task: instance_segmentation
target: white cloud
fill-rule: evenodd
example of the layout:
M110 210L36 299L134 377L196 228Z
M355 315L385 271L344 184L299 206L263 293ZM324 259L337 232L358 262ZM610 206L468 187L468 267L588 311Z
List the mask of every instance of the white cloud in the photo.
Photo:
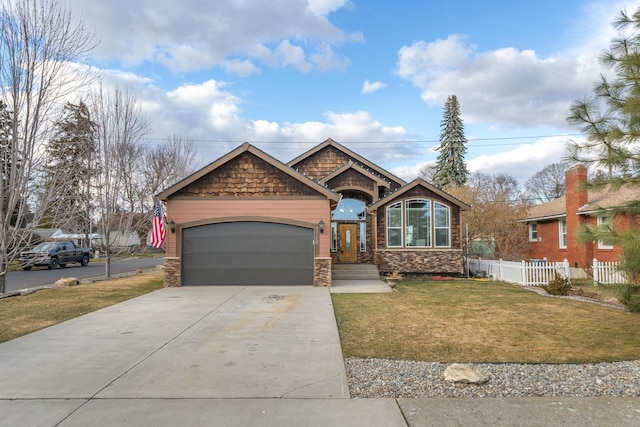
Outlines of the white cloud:
M420 176L422 171L426 166L435 164L432 162L421 162L414 165L397 166L390 169L390 172L408 182L409 182Z
M362 90L362 94L370 94L382 89L386 87L388 85L387 84L379 81L373 82L368 81L370 80L366 80L363 85Z
M352 5L349 0L308 0L309 4L309 8L315 13L322 16L326 15L343 7Z
M280 123L266 120L246 118L243 114L241 97L233 93L227 83L209 79L201 83L185 83L169 91L165 91L154 85L153 81L114 71L103 73L110 86L125 85L137 94L138 99L152 122L153 139L157 140L176 134L186 139L195 141L199 154L207 161L217 158L244 141L252 142L283 161L288 161L312 145L299 143L318 143L330 137L342 142L356 144L353 149L370 160L383 163L409 159L418 155L416 149L409 144L393 141L407 141L411 136L402 126L387 126L374 119L369 112L361 111L339 113L330 111L325 113L323 121L288 122ZM260 146L265 141L275 141L275 144Z
M592 54L578 57L559 54L548 58L540 58L534 51L505 48L484 52L477 52L474 46L466 42L466 38L458 35L452 35L446 39L428 43L421 41L400 49L396 72L398 76L413 83L421 92L422 100L431 105L442 105L449 94L456 94L459 99L464 120L469 123L490 123L521 127L551 126L562 129L568 127L565 121L571 101L582 97L591 90L594 81L601 71L598 61Z
M88 28L94 28L101 42L94 53L100 61L118 61L125 65L139 65L145 62L158 61L173 71L182 72L200 70L218 66L239 65L225 62L231 57L237 58L240 63L261 58L253 56L256 51L266 47L275 58L284 61L274 66L293 65L306 72L314 64L319 65L324 69L344 69L345 61L337 56L328 56L327 45L362 42L362 33L347 34L335 26L325 16L342 8L350 7L350 2L343 0L282 0L276 3L259 0L247 0L240 2L232 0L185 0L178 2L167 0L113 0L106 2L99 0L70 0L72 11L81 14ZM291 45L303 51L303 57L318 56L311 62L292 61L291 52L282 56L282 40L292 41ZM245 75L252 70L245 67L230 67L231 71ZM332 65L328 61L332 58L336 60Z
M547 165L563 161L567 153L566 151L567 145L572 139L567 136L552 137L542 138L530 144L521 144L516 147L500 153L480 155L467 161L468 169L473 172L478 171L486 173L491 173L498 172L507 174L521 181L523 181L529 178L538 171L543 169Z
M236 59L225 60L222 66L228 72L242 77L246 77L252 75L260 73L260 69L256 67L252 61L247 59L244 60Z

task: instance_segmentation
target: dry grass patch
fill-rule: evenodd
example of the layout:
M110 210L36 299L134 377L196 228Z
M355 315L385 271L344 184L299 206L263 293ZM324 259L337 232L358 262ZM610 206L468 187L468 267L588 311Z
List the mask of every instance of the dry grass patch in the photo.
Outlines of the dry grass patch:
M156 272L128 277L97 282L90 284L67 288L46 289L27 296L8 298L0 300L0 324L4 325L0 332L0 343L35 331L144 294L163 287L163 273Z
M463 362L574 363L640 359L640 315L613 308L572 300L545 297L510 284L467 280L445 281L399 282L397 292L390 294L334 294L333 299L344 356L451 362Z

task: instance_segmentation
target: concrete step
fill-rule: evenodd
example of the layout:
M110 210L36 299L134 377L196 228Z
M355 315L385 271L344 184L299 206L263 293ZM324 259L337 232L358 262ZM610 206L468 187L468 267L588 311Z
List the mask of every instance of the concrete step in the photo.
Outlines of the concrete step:
M379 273L377 267L372 264L332 264L332 280L362 280L379 279Z

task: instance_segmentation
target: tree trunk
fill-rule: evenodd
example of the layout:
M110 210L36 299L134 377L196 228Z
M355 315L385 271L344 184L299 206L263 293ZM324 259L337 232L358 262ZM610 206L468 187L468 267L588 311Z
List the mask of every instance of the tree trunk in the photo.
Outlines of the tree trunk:
M110 278L111 276L111 258L110 256L106 256L105 259L105 274L106 278Z

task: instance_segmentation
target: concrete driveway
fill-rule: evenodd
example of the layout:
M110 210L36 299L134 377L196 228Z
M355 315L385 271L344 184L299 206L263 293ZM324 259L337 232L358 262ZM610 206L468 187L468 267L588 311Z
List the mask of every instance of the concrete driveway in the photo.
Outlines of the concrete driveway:
M367 425L406 425L396 402L390 399L354 400L350 399L329 289L308 287L187 287L163 289L0 345L0 425L155 425Z

